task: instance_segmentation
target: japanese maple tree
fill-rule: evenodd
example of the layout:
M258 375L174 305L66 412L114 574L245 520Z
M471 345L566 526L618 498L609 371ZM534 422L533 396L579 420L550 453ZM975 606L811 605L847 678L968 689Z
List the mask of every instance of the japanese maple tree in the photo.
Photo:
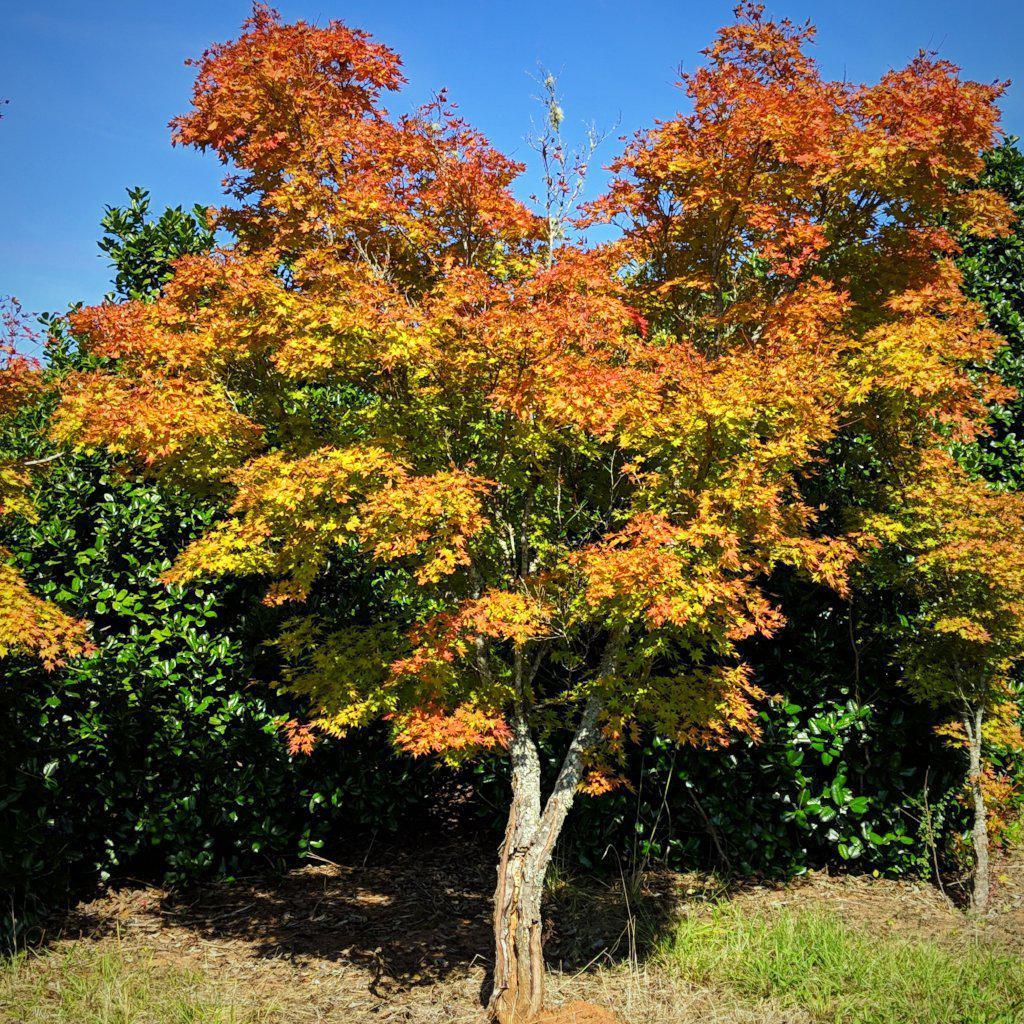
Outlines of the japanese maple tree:
M957 713L966 731L971 760L979 907L987 898L987 837L981 785L981 723L986 710L1004 711L1010 672L1022 655L1020 572L1024 562L1016 537L1024 510L1020 496L997 492L959 470L948 453L985 433L991 404L1011 394L993 372L991 358L1004 341L987 327L981 306L965 297L956 264L958 226L982 237L1005 234L1013 212L998 192L964 187L984 169L980 153L992 143L1001 86L962 81L956 66L924 53L872 86L822 82L803 45L814 36L811 27L766 23L758 6L740 8L740 24L719 34L706 66L685 81L695 111L640 137L616 165L621 175L594 212L625 223L622 245L650 320L678 338L695 339L703 354L742 353L753 379L740 390L751 395L778 374L806 403L785 441L808 444L793 482L827 501L825 520L844 525L861 551L880 551L892 585L909 588L922 610L902 646L906 682L917 695ZM828 482L807 479L815 450L828 462ZM760 427L753 426L743 443L761 445Z
M8 298L0 309L0 466L0 520L9 517L34 518L32 465L4 451L4 432L20 411L39 397L45 386L41 364L23 351L37 340L18 302ZM37 656L47 668L53 668L68 657L88 649L85 624L69 616L52 603L34 595L23 577L11 563L10 552L0 545L0 658L15 654Z
M998 788L999 779L983 761L983 739L988 738L1019 749L1023 742L1019 726L1014 671L1024 660L1024 500L1019 493L998 490L982 480L970 478L950 457L935 453L931 466L906 487L888 512L873 517L872 526L885 542L889 578L914 596L916 608L897 652L905 683L915 696L952 716L952 727L942 728L966 746L969 757L968 785L973 813L972 843L975 865L971 904L978 912L987 909L990 889L986 788Z
M40 657L47 667L52 668L67 656L85 649L85 625L67 616L52 604L32 594L24 579L10 563L10 552L0 545L0 658L13 654L27 654ZM43 388L40 364L22 350L36 339L17 300L7 296L0 304L0 432L30 402L35 399ZM11 516L33 517L34 512L31 497L31 469L4 451L3 440L0 434L0 521Z
M199 61L191 111L173 122L176 142L215 151L228 168L232 206L218 215L232 241L210 254L182 257L157 301L108 304L77 312L72 326L103 368L68 376L53 428L60 441L127 454L177 483L225 489L224 520L182 553L165 577L173 586L242 572L267 578L266 602L296 609L279 641L288 662L283 682L310 699L312 729L339 733L383 717L404 749L456 760L493 747L509 751L512 795L495 896L495 968L490 1013L503 1023L532 1020L543 1006L541 899L545 869L576 792L609 787L622 746L647 726L686 743L726 744L737 731L754 735L760 690L743 655L743 640L783 625L766 580L782 565L842 592L864 534L849 534L834 511L809 497L829 449L864 431L881 465L880 503L938 447L978 429L989 387L964 372L997 344L957 286L951 229L1001 230L1006 204L986 191L961 192L995 130L998 87L961 81L954 66L923 56L871 87L825 81L804 51L811 29L765 21L758 6L744 6L684 86L693 110L642 134L615 165L616 181L586 215L621 225L618 241L591 247L568 241L565 226L535 215L511 191L520 167L493 149L443 98L405 117L388 114L381 100L403 84L396 54L345 25L287 24L259 5L237 40L211 48ZM538 737L568 734L554 788L542 794Z

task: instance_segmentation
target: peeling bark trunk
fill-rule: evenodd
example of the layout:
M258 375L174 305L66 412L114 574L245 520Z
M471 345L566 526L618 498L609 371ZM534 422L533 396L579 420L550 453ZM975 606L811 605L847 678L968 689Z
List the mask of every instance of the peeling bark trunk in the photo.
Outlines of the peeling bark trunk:
M495 951L494 984L488 1009L492 1019L500 1024L529 1024L541 1014L544 1000L544 967L542 941L541 903L546 865L541 870L530 856L530 850L510 849L506 841L499 867L494 912Z
M579 772L571 772L560 781L546 803L543 816L531 817L534 800L540 805L539 769L535 785L532 773L524 780L526 787L518 792L513 771L513 800L500 857L494 903L495 960L492 993L488 1008L491 1018L498 1024L530 1024L540 1015L544 1005L544 965L542 939L543 925L541 910L544 883L555 845L571 805L579 779Z
M530 1024L542 1013L544 1001L544 972L541 907L546 870L583 773L586 752L595 744L598 735L597 720L603 703L596 692L588 701L552 791L541 812L540 769L538 753L523 713L517 712L513 715L510 749L512 764L512 802L500 857L494 904L495 959L492 991L488 1005L489 1017L497 1024ZM611 670L616 648L610 644L602 668L602 675Z
M510 746L512 765L512 798L506 831L501 850L494 904L495 961L492 992L488 1008L490 1016L500 1024L526 1024L538 1016L543 1006L543 973L541 900L546 863L541 867L539 877L532 857L540 818L541 788L539 757L524 716L518 712L513 719L513 737Z
M989 845L987 826L987 814L982 786L982 765L981 760L983 710L980 706L964 717L964 722L969 743L970 773L969 781L973 807L972 841L975 863L971 900L971 909L976 912L984 912L988 906L990 891Z

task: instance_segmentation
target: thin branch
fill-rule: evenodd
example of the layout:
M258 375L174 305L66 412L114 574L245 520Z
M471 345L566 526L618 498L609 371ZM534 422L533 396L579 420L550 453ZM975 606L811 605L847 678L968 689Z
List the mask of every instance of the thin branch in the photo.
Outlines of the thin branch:
M23 462L24 467L32 467L47 464L63 457L65 453L63 452L58 452L43 458Z
M591 162L597 150L617 127L618 122L608 130L599 131L593 121L586 126L585 139L579 147L570 150L563 137L561 127L564 121L564 112L558 96L556 76L542 67L536 80L544 92L538 99L546 110L541 130L527 134L526 143L540 156L544 180L544 194L541 200L546 231L546 255L548 267L552 266L558 244L568 236L567 226L582 196Z

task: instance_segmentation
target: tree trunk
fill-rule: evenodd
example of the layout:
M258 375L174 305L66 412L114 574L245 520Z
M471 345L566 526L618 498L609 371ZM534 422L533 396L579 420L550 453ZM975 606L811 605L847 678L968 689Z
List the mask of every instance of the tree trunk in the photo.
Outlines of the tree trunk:
M499 866L494 911L495 959L492 994L488 1011L498 1024L529 1024L537 1018L543 1008L544 994L544 967L542 941L541 903L546 864L542 870L530 855L531 850L511 849L506 841Z
M512 722L513 736L510 746L512 766L512 798L507 826L500 857L494 903L495 958L492 993L488 1007L491 1017L502 1024L526 1024L538 1016L543 1006L543 973L541 900L546 863L538 869L533 857L540 817L541 786L539 757L524 716L517 713Z
M516 653L516 698L510 721L512 732L510 747L512 798L505 836L501 848L494 904L495 961L488 1013L494 1024L532 1024L544 1008L544 977L541 907L546 870L583 774L585 758L599 737L598 718L603 705L602 686L614 672L624 631L615 630L606 643L593 690L589 696L551 792L541 810L541 777L539 757L528 720L522 651Z
M550 796L540 813L540 767L536 748L525 720L517 715L513 721L513 737L510 747L512 763L512 801L500 858L494 906L495 961L492 991L487 1009L495 1024L531 1024L541 1013L544 1001L544 972L541 906L546 871L583 772L585 756L597 738L597 719L602 705L599 696L589 699Z
M984 912L988 906L990 890L989 845L987 826L987 814L982 786L983 773L981 760L983 708L979 706L965 716L964 722L969 743L970 769L969 782L973 806L972 841L975 865L971 899L971 909L976 912Z

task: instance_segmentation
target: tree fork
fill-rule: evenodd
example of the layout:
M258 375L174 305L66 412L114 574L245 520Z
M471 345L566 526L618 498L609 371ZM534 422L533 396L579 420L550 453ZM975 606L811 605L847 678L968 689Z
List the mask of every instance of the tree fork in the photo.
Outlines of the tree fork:
M586 755L598 738L597 721L603 705L603 696L598 688L589 697L555 783L541 814L540 765L536 747L520 703L514 711L510 749L512 764L512 802L500 856L494 902L495 959L492 991L488 1005L489 1017L498 1024L529 1024L540 1015L544 1004L543 924L541 911L544 879L557 841L582 778ZM613 672L621 638L614 634L606 646L598 676L599 683Z

